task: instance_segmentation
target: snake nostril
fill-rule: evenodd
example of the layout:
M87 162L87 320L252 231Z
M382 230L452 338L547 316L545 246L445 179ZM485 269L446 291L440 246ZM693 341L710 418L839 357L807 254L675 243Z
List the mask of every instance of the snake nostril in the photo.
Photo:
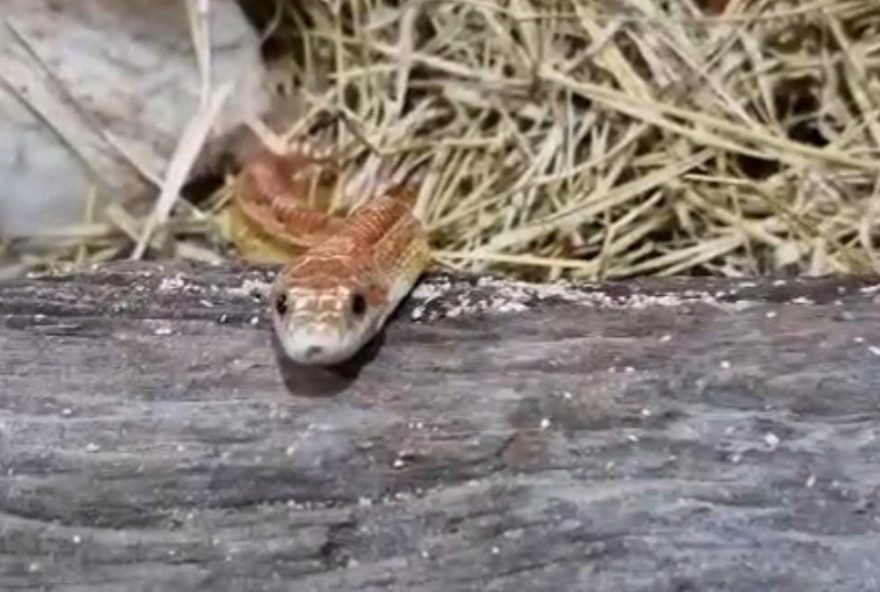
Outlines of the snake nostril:
M307 358L312 358L322 353L323 349L319 346L309 346L304 353Z

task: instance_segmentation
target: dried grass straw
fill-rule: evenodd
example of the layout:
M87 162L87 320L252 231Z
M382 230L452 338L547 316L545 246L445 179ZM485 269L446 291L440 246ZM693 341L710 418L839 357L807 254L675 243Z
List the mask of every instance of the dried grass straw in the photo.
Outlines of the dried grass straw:
M595 279L680 274L743 276L784 272L806 274L874 272L878 192L880 9L874 0L714 2L631 0L608 2L473 1L327 2L313 0L300 3L286 14L298 48L292 88L308 114L290 133L296 134L336 116L327 136L352 153L349 172L426 160L429 172L421 202L441 262L463 269L500 271L541 279L569 276Z

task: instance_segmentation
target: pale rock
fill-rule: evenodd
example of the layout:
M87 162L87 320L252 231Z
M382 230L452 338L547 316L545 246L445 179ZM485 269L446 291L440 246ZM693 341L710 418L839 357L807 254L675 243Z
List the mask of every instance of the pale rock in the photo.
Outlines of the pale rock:
M180 135L199 106L201 84L183 0L5 0L0 35L0 238L34 237L83 221L86 195L94 182L99 206L115 199L154 200L159 191L106 139L111 137L156 177L162 178ZM228 145L246 117L261 114L270 106L270 93L259 51L259 37L234 0L214 0L209 3L213 88L232 80L234 88L217 120L195 171L204 170L217 155L231 149Z

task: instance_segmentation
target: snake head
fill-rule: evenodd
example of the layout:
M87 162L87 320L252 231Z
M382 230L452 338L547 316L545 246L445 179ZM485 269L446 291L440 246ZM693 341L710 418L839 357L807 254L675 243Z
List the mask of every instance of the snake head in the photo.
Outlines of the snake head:
M331 365L340 363L350 358L377 333L388 311L383 290L372 285L353 281L314 285L314 282L299 282L281 276L272 292L270 306L275 332L286 355L295 362L306 365Z

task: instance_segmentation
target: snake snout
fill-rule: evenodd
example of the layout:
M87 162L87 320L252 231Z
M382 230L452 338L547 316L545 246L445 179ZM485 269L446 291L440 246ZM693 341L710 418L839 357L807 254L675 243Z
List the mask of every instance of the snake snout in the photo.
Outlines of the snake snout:
M286 330L281 333L281 342L288 357L299 363L311 365L316 364L321 365L339 362L350 354L349 349L349 340L344 332L340 331L339 327L326 325L322 323L305 323L297 325L288 326Z

